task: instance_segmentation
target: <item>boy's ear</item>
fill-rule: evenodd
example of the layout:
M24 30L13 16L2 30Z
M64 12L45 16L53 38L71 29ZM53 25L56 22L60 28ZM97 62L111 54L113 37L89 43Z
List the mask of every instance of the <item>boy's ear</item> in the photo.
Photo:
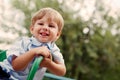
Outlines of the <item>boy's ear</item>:
M30 29L31 35L33 32L33 30L34 28L31 24Z
M60 37L61 33L59 32L58 31L56 40Z

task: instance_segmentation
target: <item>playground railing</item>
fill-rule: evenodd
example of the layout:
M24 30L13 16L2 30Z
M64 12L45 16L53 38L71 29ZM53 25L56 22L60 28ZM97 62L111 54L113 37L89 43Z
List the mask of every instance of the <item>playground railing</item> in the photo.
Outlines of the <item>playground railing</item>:
M39 65L43 58L42 56L38 57L37 57L34 62L32 67L28 75L27 80L33 80L34 76L36 72L39 67ZM43 80L76 80L74 79L73 79L65 77L57 76L53 74L49 73L45 73L44 78ZM5 58L6 60L6 51L8 50L0 50L0 59L1 63Z

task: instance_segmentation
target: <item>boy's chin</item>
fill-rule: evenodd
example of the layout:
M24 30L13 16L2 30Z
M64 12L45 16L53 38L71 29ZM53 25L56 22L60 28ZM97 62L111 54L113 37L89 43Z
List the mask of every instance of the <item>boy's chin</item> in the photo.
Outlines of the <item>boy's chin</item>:
M50 41L44 40L39 40L39 41L44 43L48 43Z

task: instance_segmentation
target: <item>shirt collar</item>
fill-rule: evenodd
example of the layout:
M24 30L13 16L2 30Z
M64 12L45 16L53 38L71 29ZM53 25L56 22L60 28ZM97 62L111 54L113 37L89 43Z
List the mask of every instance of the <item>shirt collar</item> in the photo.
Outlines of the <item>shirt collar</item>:
M53 45L53 43L51 42L45 43L39 42L36 38L32 36L30 39L30 40L32 43L32 45L36 47L43 46L43 45L48 47L48 49L51 49Z

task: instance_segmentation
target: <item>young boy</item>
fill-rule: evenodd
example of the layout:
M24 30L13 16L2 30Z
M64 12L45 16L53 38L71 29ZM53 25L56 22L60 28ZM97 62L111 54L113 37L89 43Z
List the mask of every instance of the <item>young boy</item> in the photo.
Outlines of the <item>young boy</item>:
M47 68L51 73L61 76L65 75L66 71L66 67L65 66L63 57L58 47L56 46L55 41L60 37L62 29L63 29L64 22L62 16L55 10L51 8L41 8L32 18L32 23L31 21L30 31L33 36L29 38L24 37L15 43L12 48L7 51L7 59L3 61L5 62L0 63L1 68L4 73L5 71L7 75L10 80L26 80L27 77L30 69L34 60L36 56L41 55L44 57L43 61L41 62L40 67L35 76L37 75L40 76L40 80L43 78L44 74L46 71ZM39 79L35 79L33 80L37 80ZM3 79L2 76L1 79Z

